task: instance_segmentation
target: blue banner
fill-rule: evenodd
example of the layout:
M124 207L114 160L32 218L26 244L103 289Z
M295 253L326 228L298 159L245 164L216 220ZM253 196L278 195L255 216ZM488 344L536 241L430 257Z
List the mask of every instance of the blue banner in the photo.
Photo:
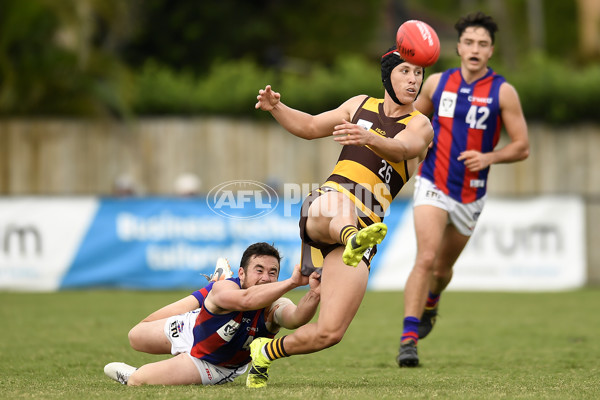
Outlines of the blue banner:
M294 265L300 261L300 241L298 223L300 212L300 204L278 203L267 213L261 216L260 204L246 204L232 217L216 213L206 198L136 198L116 199L109 198L101 200L96 214L75 255L72 263L61 282L60 289L98 287L140 289L175 289L182 288L195 289L205 285L208 281L203 274L209 275L213 272L217 258L224 257L228 259L236 276L243 251L252 243L265 242L276 245L282 256L280 279L286 279L291 275ZM408 202L393 202L390 216L385 218L392 226L396 225ZM379 246L379 253L385 252L385 242ZM376 272L378 254L375 258L372 268Z

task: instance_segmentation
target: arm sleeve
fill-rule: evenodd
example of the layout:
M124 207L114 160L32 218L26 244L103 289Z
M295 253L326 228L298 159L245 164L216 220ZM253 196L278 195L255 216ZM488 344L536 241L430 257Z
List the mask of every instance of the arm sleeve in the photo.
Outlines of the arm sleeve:
M200 289L190 294L195 297L198 300L199 304L199 308L200 306L201 308L208 293L207 287Z

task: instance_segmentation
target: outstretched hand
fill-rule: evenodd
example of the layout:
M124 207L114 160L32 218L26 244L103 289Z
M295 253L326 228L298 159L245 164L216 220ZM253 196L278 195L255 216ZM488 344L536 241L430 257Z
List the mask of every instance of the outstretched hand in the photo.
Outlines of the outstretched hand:
M260 89L257 98L257 102L255 105L255 109L259 109L265 111L271 111L280 101L281 96L280 93L273 91L270 85L266 85L265 89Z

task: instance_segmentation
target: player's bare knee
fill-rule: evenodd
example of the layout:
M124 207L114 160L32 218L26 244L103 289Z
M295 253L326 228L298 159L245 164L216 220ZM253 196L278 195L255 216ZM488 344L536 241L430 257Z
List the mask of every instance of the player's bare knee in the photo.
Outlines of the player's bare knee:
M318 337L316 341L321 350L335 345L339 343L342 339L344 335L345 331L339 330L333 331L319 331Z
M433 273L433 278L436 280L440 281L444 281L448 279L451 275L452 274L451 270L441 270L435 269Z
M128 336L129 341L130 345L133 349L137 351L141 351L142 347L142 343L139 325L136 325L129 331Z
M428 271L432 271L433 269L434 263L436 259L436 255L435 251L422 251L418 253L416 262L416 266L424 270Z

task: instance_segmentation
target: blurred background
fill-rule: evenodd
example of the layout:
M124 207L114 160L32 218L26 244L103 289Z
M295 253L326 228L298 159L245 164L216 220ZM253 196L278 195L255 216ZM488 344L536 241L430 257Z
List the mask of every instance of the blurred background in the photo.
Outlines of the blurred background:
M359 93L382 97L379 58L393 43L398 25L409 19L421 19L437 30L442 48L440 60L426 74L457 66L455 23L461 15L480 10L492 15L499 25L491 66L517 88L529 126L531 155L525 162L491 167L489 194L501 204L498 216L513 206L528 215L541 210L540 218L524 223L521 217L507 226L490 225L485 231L502 255L518 257L511 276L516 280L555 278L564 281L561 268L575 274L567 288L600 284L600 252L597 245L600 222L600 162L595 152L600 146L600 3L596 0L557 1L553 0L306 0L206 1L178 0L0 0L0 289L45 290L98 286L142 288L164 287L139 275L159 274L161 283L176 270L183 275L165 287L195 286L200 272L210 274L217 256L229 256L235 265L243 249L253 241L272 241L289 253L286 272L297 257L297 214L275 213L283 219L254 225L244 218L224 220L206 207L212 190L228 181L261 182L280 193L285 184L319 184L329 175L340 149L332 141L305 142L283 131L268 114L254 110L257 90L271 83L286 104L314 114L331 108ZM412 187L406 189L399 200L396 223L406 225ZM547 267L551 258L562 263L530 273L526 264L534 258ZM499 289L521 288L512 280ZM411 254L400 254L407 266L412 263ZM127 281L122 270L136 268ZM388 266L397 261L382 254ZM476 283L470 290L486 286Z

